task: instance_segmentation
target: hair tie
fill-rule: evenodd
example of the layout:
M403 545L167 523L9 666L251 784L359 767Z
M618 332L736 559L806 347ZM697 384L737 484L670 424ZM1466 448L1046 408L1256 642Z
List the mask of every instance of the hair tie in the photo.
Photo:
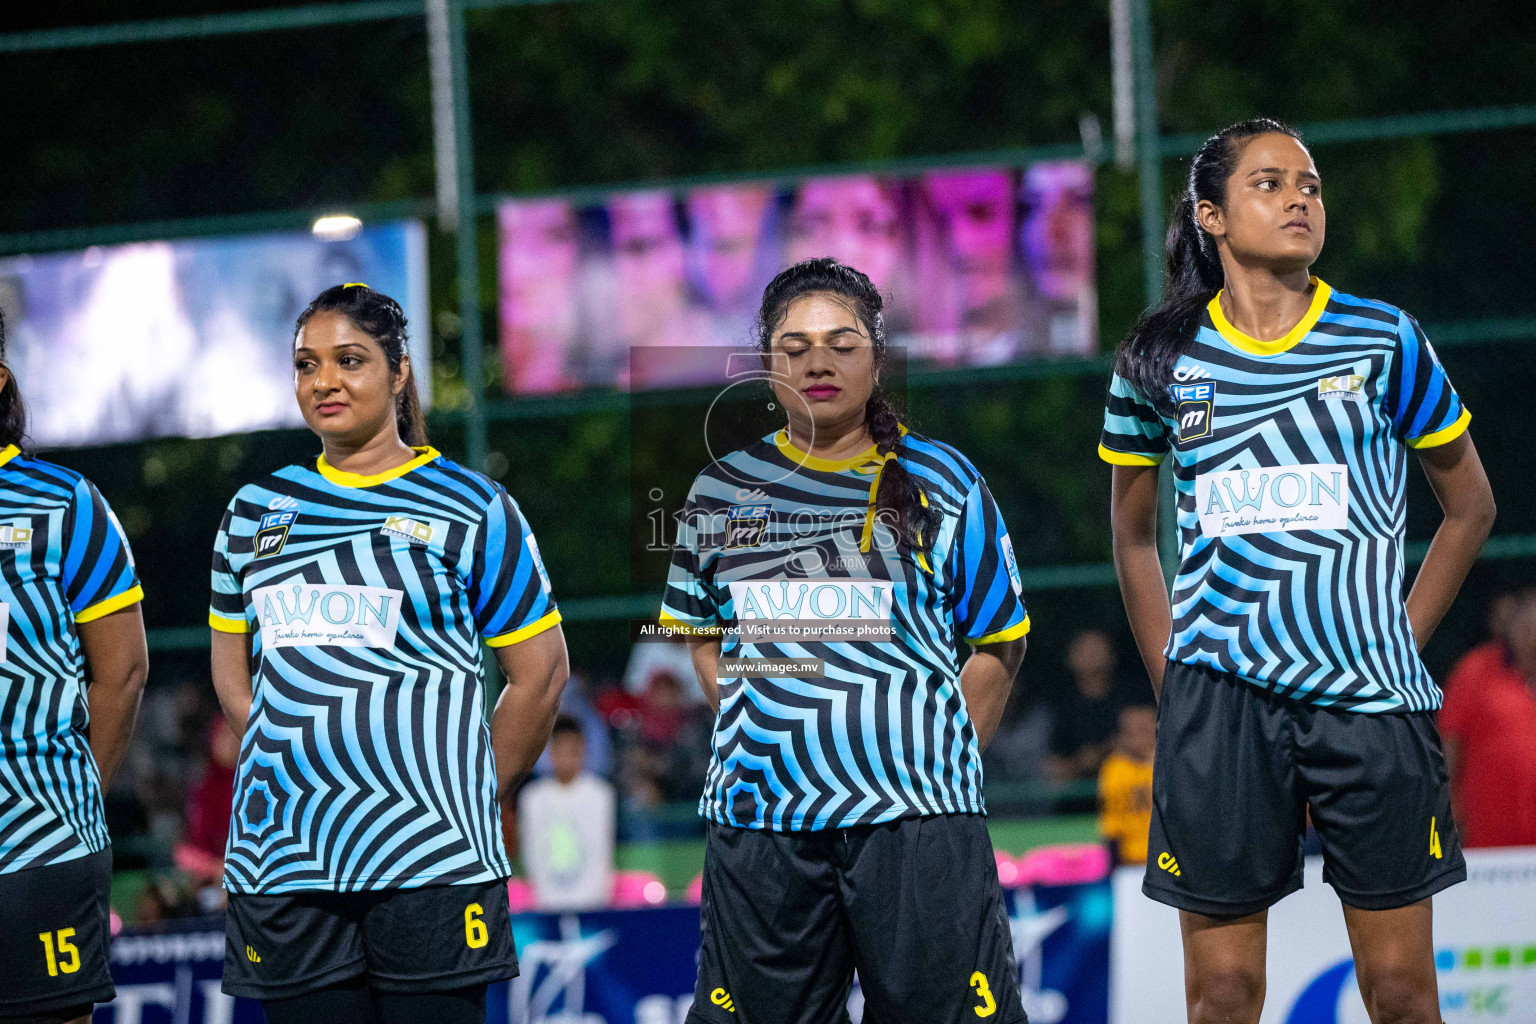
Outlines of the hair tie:
M369 288L369 285L363 282L351 282L343 285L343 289L358 288Z

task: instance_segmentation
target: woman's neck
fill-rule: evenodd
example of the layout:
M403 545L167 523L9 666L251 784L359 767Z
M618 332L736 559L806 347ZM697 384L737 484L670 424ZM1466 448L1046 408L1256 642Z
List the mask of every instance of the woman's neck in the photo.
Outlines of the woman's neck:
M1266 268L1247 268L1236 265L1233 261L1224 261L1225 281L1220 297L1221 309L1228 322L1237 330L1251 338L1261 341L1272 341L1282 338L1305 317L1312 301L1315 288L1306 269L1277 274Z
M393 431L387 431L359 444L321 438L325 460L331 467L339 471L364 476L370 476L385 472L404 464L417 456L417 452L404 443Z
M813 424L808 420L790 419L787 428L791 444L810 455L831 460L851 458L873 446L875 442L869 431L867 421L861 416L846 423L833 423Z

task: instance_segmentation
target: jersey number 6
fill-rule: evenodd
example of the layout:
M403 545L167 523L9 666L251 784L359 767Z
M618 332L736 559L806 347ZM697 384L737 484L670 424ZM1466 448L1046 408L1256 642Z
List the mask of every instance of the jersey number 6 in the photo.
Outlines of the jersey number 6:
M466 942L469 948L477 949L486 946L488 942L488 931L482 918L483 908L477 902L467 906L464 912Z

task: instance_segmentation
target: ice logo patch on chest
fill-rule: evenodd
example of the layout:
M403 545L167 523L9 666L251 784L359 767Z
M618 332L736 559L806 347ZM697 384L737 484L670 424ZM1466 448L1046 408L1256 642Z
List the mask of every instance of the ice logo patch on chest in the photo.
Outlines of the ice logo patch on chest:
M1196 506L1203 535L1207 538L1280 531L1343 529L1347 526L1350 494L1348 467L1340 464L1314 464L1224 471L1198 475L1195 487Z
M390 648L395 642L404 593L385 588L343 585L318 585L301 582L289 582L255 589L253 597L264 644L276 647L303 646L324 646Z
M817 620L889 620L893 602L893 584L885 581L829 579L790 579L737 581L728 583L737 620L766 619Z

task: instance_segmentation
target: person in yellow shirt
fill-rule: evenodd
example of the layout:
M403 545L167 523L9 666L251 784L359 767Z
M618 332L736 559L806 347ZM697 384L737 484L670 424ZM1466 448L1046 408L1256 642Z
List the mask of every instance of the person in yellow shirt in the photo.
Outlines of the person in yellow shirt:
M1156 728L1156 708L1150 705L1130 705L1120 710L1113 749L1101 767L1098 778L1100 808L1099 829L1101 836L1114 845L1117 864L1140 864L1146 862L1152 805L1152 783Z

